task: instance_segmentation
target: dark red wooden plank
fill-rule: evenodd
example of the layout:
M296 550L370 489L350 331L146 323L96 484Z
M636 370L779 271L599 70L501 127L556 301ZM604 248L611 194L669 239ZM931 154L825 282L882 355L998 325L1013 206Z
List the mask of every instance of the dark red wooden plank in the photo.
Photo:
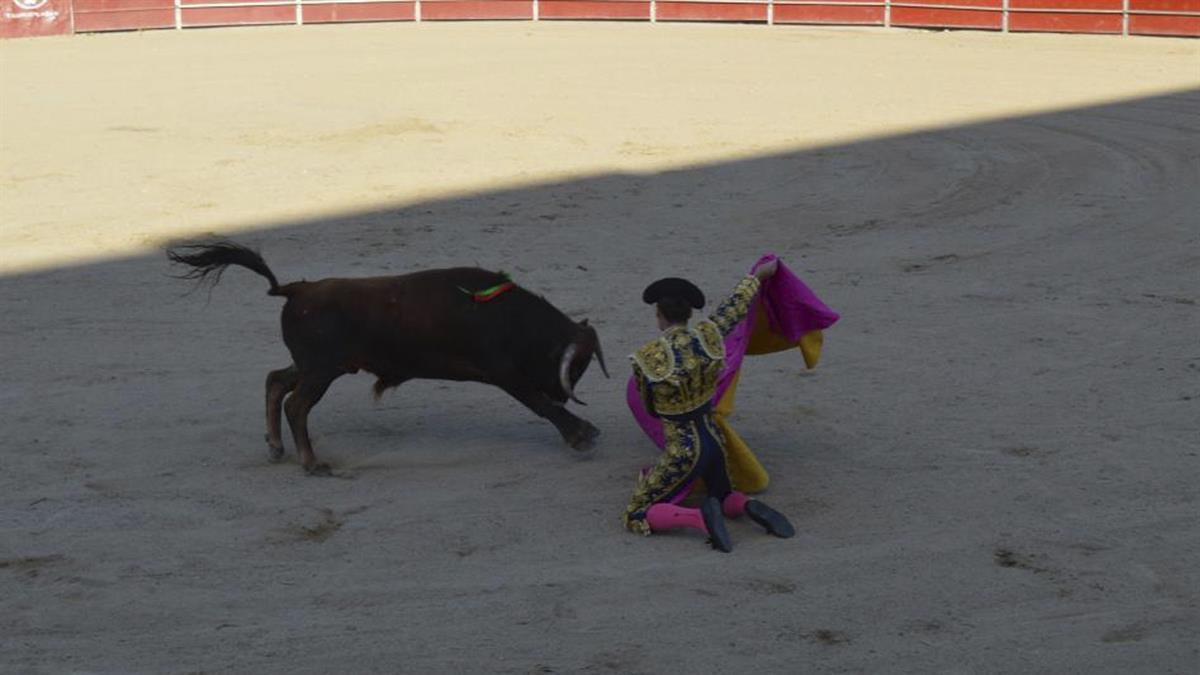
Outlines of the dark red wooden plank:
M1148 35L1200 37L1200 16L1139 15L1130 15L1129 33L1133 34Z
M1130 0L1130 11L1158 11L1181 12L1191 12L1200 13L1200 0Z
M1009 20L1010 31L1021 32L1068 32L1091 33L1114 33L1118 34L1122 32L1122 16L1117 14L1057 13L1043 12L1011 12Z
M141 9L77 13L75 19L75 31L79 33L92 32L173 28L175 24L173 7L172 9Z
M941 9L899 7L892 6L891 23L895 26L964 28L1001 30L1002 26L1002 12L975 10Z
M89 12L106 11L124 11L148 9L173 10L173 0L73 0L74 11L76 15Z
M1058 9L1081 10L1096 9L1121 11L1123 4L1122 0L1010 0L1010 10L1025 9Z
M727 22L765 22L767 18L767 4L733 3L681 2L656 2L657 19L663 21L704 21Z
M971 7L998 9L1003 8L1003 0L913 0L908 4L923 5L928 5L949 6L953 8L966 6ZM905 4L906 0L893 0L893 9L898 4Z
M279 6L212 8L185 7L182 11L182 23L185 27L198 26L225 26L288 23L296 23L296 9L294 5Z
M796 5L778 4L774 4L774 22L782 23L839 24L880 25L884 24L884 8L867 6Z
M532 0L466 0L432 1L426 0L421 3L421 20L520 19L532 19Z
M648 20L650 16L650 3L646 1L591 0L539 0L539 17L545 19L607 19L630 20Z
M181 4L185 6L194 5L201 5L217 3L222 4L239 4L252 5L264 2L264 0L181 0Z
M412 21L415 17L415 2L382 2L375 3L303 4L303 23L369 22L374 21Z

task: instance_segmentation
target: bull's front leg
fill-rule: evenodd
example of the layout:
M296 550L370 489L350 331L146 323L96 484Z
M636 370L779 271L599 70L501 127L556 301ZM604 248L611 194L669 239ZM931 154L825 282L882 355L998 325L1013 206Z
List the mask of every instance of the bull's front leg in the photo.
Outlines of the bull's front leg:
M501 388L539 416L548 420L555 426L568 445L578 451L591 450L600 432L594 425L570 412L564 405L536 390L518 386L501 386Z

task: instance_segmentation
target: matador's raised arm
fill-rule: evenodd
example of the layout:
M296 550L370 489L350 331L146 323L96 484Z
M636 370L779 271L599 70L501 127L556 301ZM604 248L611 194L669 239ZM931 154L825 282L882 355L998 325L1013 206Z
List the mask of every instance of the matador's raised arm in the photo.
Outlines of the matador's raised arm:
M723 335L728 335L738 323L745 318L752 303L761 286L761 282L756 276L748 275L741 280L730 295L718 305L709 318L719 329Z

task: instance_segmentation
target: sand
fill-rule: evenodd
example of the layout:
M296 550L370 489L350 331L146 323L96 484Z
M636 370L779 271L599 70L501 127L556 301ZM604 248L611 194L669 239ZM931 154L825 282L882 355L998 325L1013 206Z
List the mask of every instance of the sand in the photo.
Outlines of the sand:
M1189 40L699 25L461 23L148 32L0 42L0 599L0 671L20 673L357 672L467 673L862 672L1189 672L1200 658L1200 526L1197 521L1200 294L1200 42ZM295 462L269 465L262 437L262 378L288 361L263 279L233 270L209 296L168 277L163 242L215 233L259 247L282 280L391 273L462 263L505 269L572 315L597 324L615 377L585 376L580 413L604 430L597 450L583 457L563 447L553 428L487 386L410 382L373 404L366 376L339 379L311 419L317 450L341 477L306 478ZM807 372L797 352L748 361L735 424L773 475L766 500L791 516L799 535L783 542L733 522L734 553L718 555L688 533L639 538L618 522L637 470L655 455L623 406L624 356L655 333L638 293L655 276L685 273L718 297L761 252L777 252L845 318L828 333L823 364Z

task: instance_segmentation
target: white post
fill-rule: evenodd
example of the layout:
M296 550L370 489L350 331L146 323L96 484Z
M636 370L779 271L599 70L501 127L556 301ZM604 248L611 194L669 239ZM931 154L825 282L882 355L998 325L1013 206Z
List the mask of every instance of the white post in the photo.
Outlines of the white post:
M891 28L891 0L884 0L884 28Z
M414 5L414 20L418 23L422 21L421 6L421 0L415 0Z
M175 29L178 30L182 29L182 15L181 0L174 0L174 13Z
M1129 30L1130 18L1129 14L1130 6L1129 0L1123 0L1122 7L1122 36L1129 36Z
M533 0L532 5L532 17L533 21L539 21L540 17L540 13L539 0Z
M1009 22L1010 16L1009 12L1010 4L1010 0L1003 0L1002 11L1002 32L1007 33L1009 32Z
M657 13L656 0L650 0L650 23L656 23L657 19Z
M774 25L774 0L768 0L767 5L767 25Z
M295 21L296 25L301 26L303 25L303 11L302 0L295 0Z

